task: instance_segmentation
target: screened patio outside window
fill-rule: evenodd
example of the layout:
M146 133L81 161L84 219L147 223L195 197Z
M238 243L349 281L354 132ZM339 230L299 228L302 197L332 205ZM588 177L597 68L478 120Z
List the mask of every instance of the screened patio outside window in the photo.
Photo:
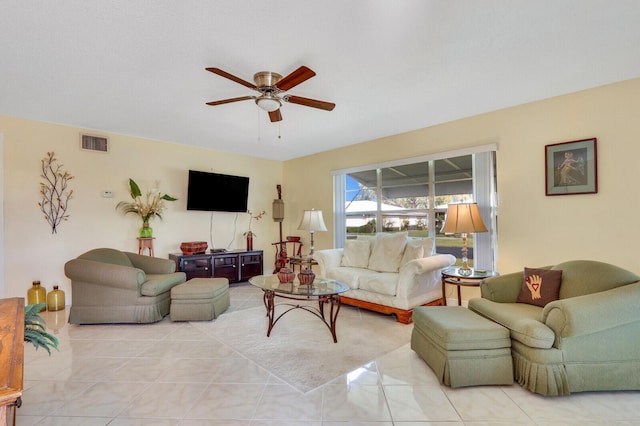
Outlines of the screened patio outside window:
M495 263L495 209L492 202L495 191L495 147L484 147L478 152L452 153L444 154L440 157L403 160L395 163L388 163L350 170L344 170L334 173L336 185L336 206L344 206L343 210L336 208L334 245L342 248L345 239L378 232L388 232L407 231L411 237L436 237L437 253L452 253L459 259L462 244L460 236L444 235L440 232L449 203L477 202L490 233L469 236L469 257L476 267L493 270Z

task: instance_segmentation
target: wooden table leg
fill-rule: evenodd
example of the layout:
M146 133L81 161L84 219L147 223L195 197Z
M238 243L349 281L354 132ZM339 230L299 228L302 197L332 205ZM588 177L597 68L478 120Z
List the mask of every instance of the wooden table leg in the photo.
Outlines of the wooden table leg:
M445 278L442 278L442 288L443 302L443 306L447 306L446 291L446 287Z

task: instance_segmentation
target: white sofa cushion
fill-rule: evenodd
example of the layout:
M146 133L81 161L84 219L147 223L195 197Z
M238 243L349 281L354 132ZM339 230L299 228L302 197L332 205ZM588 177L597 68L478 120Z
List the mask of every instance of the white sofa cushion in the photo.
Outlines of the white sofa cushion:
M367 268L371 250L371 245L369 240L363 239L357 239L353 240L346 240L345 243L343 256L341 262L341 266L348 267Z
M398 282L398 273L386 273L370 272L361 274L358 279L358 289L363 290L370 291L374 293L391 296L395 296Z
M358 278L363 274L371 273L371 271L362 268L344 267L334 267L326 270L326 278L333 279L341 282L347 285L351 289L358 289Z
M404 265L412 260L419 259L424 257L428 257L433 255L434 242L434 238L409 238L407 241L402 259L400 263L400 267L404 266Z
M407 240L408 232L399 232L397 233L382 233L377 235L374 242L371 255L368 264L368 269L380 272L398 272Z

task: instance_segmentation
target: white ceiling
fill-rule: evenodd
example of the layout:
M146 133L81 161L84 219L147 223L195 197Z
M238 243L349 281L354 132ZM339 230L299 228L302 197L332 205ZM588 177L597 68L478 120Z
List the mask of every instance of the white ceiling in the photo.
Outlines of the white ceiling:
M254 1L244 0L106 0L0 0L0 114L77 126L274 159L290 159L519 104L640 76L640 0L395 0ZM266 70L286 75L302 64L312 68L318 75L290 90L290 94L332 102L338 106L331 112L290 104L282 106L283 122L270 124L267 114L250 101L211 107L204 102L257 93L234 82L205 71L205 67L218 67L251 82L254 72Z

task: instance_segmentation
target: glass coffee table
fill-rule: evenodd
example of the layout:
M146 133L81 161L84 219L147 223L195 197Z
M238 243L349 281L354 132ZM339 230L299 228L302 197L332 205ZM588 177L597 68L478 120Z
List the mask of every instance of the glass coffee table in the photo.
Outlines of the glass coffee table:
M276 275L260 275L248 279L251 284L263 290L263 301L267 312L268 322L267 338L273 327L282 316L295 309L300 309L310 312L323 321L330 331L333 337L334 343L337 343L336 330L337 317L340 309L340 294L349 289L347 285L335 280L316 277L312 284L301 284L296 280L292 283L281 283ZM295 302L278 303L278 306L287 306L288 308L276 317L275 310L276 305L274 300L276 296L283 299L290 300ZM318 308L312 305L299 303L308 301L318 301ZM325 304L329 304L328 319L325 315Z

